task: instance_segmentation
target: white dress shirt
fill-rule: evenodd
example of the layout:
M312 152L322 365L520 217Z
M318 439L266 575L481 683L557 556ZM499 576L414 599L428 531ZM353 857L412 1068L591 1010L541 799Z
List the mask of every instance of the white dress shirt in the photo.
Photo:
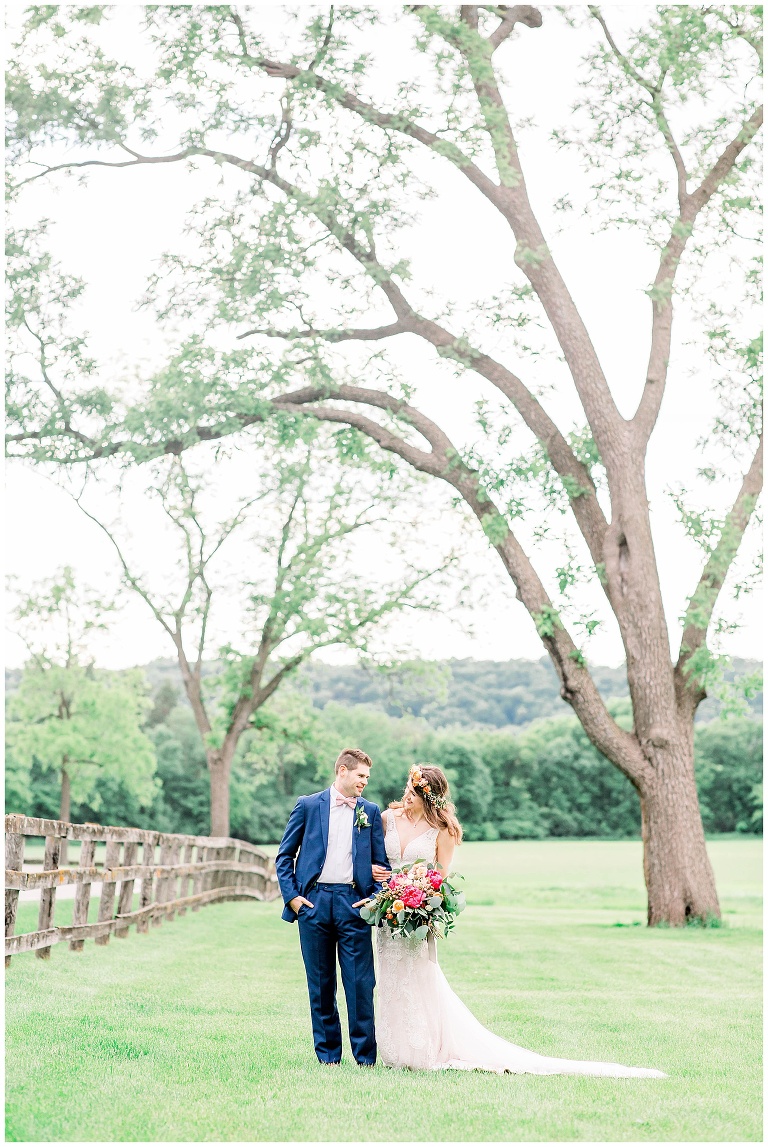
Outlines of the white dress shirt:
M336 805L335 800L338 791L333 784L329 790L330 800L327 852L324 865L318 880L322 883L353 883L352 838L353 831L354 809L345 804Z

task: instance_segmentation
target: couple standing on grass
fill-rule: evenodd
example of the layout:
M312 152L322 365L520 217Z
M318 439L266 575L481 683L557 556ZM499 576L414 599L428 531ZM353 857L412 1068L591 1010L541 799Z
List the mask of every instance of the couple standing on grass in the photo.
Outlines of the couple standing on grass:
M432 1070L448 1068L547 1075L562 1074L665 1078L663 1071L613 1064L546 1057L511 1044L484 1028L450 988L437 961L435 943L398 936L381 927L377 928L378 1014L374 1023L374 965L371 929L358 910L378 890L392 868L421 859L447 873L463 834L450 799L448 781L439 767L425 764L411 769L402 799L384 811L361 796L369 780L372 759L360 749L343 749L336 762L334 783L322 792L299 798L289 819L275 862L284 905L283 920L297 921L309 991L315 1051L321 1065L338 1065L342 1054L341 1026L336 1003L336 962L338 957L347 1005L351 1050L359 1066L374 1066L378 1050L386 1066Z

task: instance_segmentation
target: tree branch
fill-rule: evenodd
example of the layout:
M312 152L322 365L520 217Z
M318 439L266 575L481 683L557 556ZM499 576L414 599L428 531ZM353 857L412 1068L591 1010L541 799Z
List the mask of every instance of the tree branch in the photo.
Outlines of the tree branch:
M542 26L542 16L538 9L529 5L517 5L510 7L502 5L492 7L482 6L502 17L500 24L487 39L488 42L494 52L510 35L518 22L530 28L538 28Z
M690 671L690 661L704 644L716 602L749 522L762 486L762 435L754 456L733 506L726 517L719 540L711 553L687 607L679 655L675 671L676 690L679 701L687 703L694 711L707 694Z
M372 251L363 247L351 232L339 227L331 211L271 171L248 161L237 160L238 164L274 185L316 217L363 268L385 295L395 313L397 321L388 327L374 329L377 337L388 337L382 331L416 334L432 344L440 354L463 363L493 383L513 404L529 428L544 446L555 470L564 480L575 518L596 563L603 562L602 544L607 522L597 500L594 484L588 470L576 457L560 431L539 402L516 375L489 356L479 352L438 324L421 316L411 305L388 271L377 259ZM602 385L614 411L613 399L601 374ZM605 423L606 410L600 406L598 420ZM366 330L364 338L374 333ZM229 162L230 156L221 156Z
M212 731L200 685L199 674L194 671L190 664L185 650L181 623L184 613L174 612L175 628L170 626L160 609L132 572L117 540L108 527L82 505L82 495L78 496L71 495L85 516L98 526L114 547L126 579L131 587L146 603L158 622L170 637L176 649L185 689L195 716L197 727L203 737Z
M614 458L623 460L624 445L620 431L623 421L619 416L583 322L555 266L529 204L520 172L520 186L500 188L470 164L472 180L493 200L511 224L519 242L515 258L540 296L570 367L601 454L610 474ZM351 236L340 228L328 209L268 168L229 153L191 146L169 157L151 157L132 152L134 159L120 163L95 160L57 165L46 169L47 173L70 167L91 166L124 167L152 163L180 162L197 154L230 164L269 182L316 216L355 258L371 273L389 300L399 320L414 312L388 274L381 282L382 265ZM407 119L378 112L352 95L296 67L251 57L252 62L271 75L287 78L301 77L329 94L337 102L380 126L405 132L446 156L446 141L422 129L417 129ZM495 386L503 378L518 394L529 412L540 405L514 375L494 363L488 376ZM533 430L539 439L562 437L546 415L545 437ZM458 341L432 323L439 340L437 347ZM494 79L494 87L512 144L511 129ZM579 488L589 489L591 480L585 471L576 480ZM557 454L571 453L564 440L557 443ZM572 457L567 471L583 469ZM491 364L487 356L477 356L474 362ZM558 473L562 463L549 451ZM518 407L530 427L529 417Z
M350 425L369 435L383 448L402 457L418 470L439 477L455 488L469 505L500 556L517 590L517 595L534 619L548 619L552 624L539 620L537 627L561 680L561 694L573 707L600 749L636 783L647 766L635 738L618 727L608 712L576 647L556 613L540 579L502 514L481 486L478 474L463 463L455 447L439 428L410 406L407 411L415 427L439 448L428 453L418 450L371 419L357 412L320 405L307 405L314 397L335 398L365 402L402 414L406 404L399 404L392 396L343 386L332 393L308 389L275 400L281 408L309 414L322 420Z
M419 449L363 414L347 410L321 405L306 406L302 401L291 402L289 394L275 401L276 407L303 416L310 415L322 421L339 423L354 427L378 443L383 449L399 455L420 471L439 477L446 462L432 451L428 452Z
M677 176L679 210L682 212L687 198L687 173L684 161L665 114L662 101L662 89L666 72L662 72L659 81L655 84L648 80L634 67L630 61L618 47L599 8L594 5L589 5L589 11L599 24L614 55L622 70L651 96L651 106L658 126L675 165Z
M738 132L725 148L697 189L691 193L691 199L695 201L697 213L706 204L730 172L741 154L763 124L763 108L761 104L741 126Z
M418 314L411 306L400 289L387 276L387 271L368 254L352 248L351 243L346 247L361 263L387 297L398 317L395 324L374 329L383 337L388 336L381 332L414 333L431 344L442 357L451 358L476 371L497 387L514 406L528 427L545 449L553 467L563 481L577 523L596 563L603 562L603 543L607 522L597 499L594 483L588 469L578 460L561 432L540 403L517 375L489 356L478 351L437 323ZM364 396L376 393L359 389L352 401L370 401ZM378 401L371 400L372 405L381 405ZM365 331L364 338L373 332ZM340 341L333 336L330 341Z
M131 570L120 546L114 535L104 523L82 505L82 493L78 495L70 494L82 513L88 518L103 532L114 548L126 579L131 587L147 604L158 622L173 640L174 632L166 620L161 610L155 603Z
M34 175L20 181L15 186L20 187L57 171L90 167L126 168L146 164L159 164L179 162L196 154L214 154L194 148L188 148L169 156L140 156L131 160L119 161L94 160L80 161L72 161L50 166L44 166L43 170Z
M656 422L665 388L670 354L673 311L673 286L682 255L693 230L697 217L733 168L742 152L762 125L763 111L760 106L742 126L720 155L697 189L688 195L663 251L651 292L652 312L652 326L651 347L645 385L635 414L631 421L636 441L641 448L647 444Z
M302 405L315 402L321 399L337 399L350 402L362 403L391 412L416 429L429 443L433 451L443 462L447 462L452 453L455 449L447 435L427 416L404 400L396 398L387 392L341 384L333 389L313 387L307 387L278 397L273 400L275 405L282 406L285 402Z
M725 13L721 10L710 6L706 6L702 10L703 13L713 15L729 28L736 36L744 40L756 53L761 65L763 61L763 46L762 39L755 35L741 24L735 24L730 21Z
M249 330L237 336L238 340L255 335L292 340L299 340L307 338L319 338L326 342L336 343L346 341L376 341L408 332L408 327L399 321L375 328L365 328L342 330L321 330L310 328L303 330L281 331L271 328Z
M351 111L370 124L405 135L423 144L450 161L485 194L490 197L498 188L488 176L454 143L427 129L405 114L385 112L318 74L313 70L261 57L249 56L248 62L264 71L271 78L300 81L303 86L314 88L342 107Z
M555 263L530 203L513 131L493 66L489 45L481 35L465 25L460 36L455 25L422 6L417 13L429 31L439 30L438 34L460 53L468 69L489 139L493 147L500 183L488 196L509 224L517 241L515 262L529 281L543 306L565 358L607 471L610 486L621 472L626 455L625 424L616 406L584 322Z

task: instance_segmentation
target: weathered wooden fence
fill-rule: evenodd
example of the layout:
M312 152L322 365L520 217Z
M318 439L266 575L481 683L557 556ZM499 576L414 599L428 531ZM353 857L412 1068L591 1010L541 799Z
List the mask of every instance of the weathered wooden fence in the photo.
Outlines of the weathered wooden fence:
M112 933L124 939L133 923L139 933L185 912L209 903L244 898L271 900L279 895L273 860L257 846L236 839L167 834L147 830L65 822L10 815L5 817L5 954L7 967L12 955L34 950L38 958L48 958L53 944L67 940L72 951L82 950L85 939L94 939L97 945L106 945ZM18 899L22 890L40 890L37 931L15 936ZM76 884L72 925L56 926L54 919L57 888ZM46 838L42 871L24 871L25 838ZM59 867L63 841L81 841L77 866ZM102 883L96 922L87 922L92 883ZM95 865L96 842L107 843L103 867ZM133 910L135 882L140 882L139 909Z

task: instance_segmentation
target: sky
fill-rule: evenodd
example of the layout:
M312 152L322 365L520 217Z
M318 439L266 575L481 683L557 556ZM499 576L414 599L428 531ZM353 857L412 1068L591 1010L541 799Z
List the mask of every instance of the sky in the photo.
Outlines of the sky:
M550 130L569 121L569 109L578 94L579 61L591 42L591 29L570 29L547 8L541 33L523 29L502 49L512 107L536 122L521 133L521 153L531 196L559 266L585 320L622 414L632 413L644 378L649 340L649 302L643 291L655 274L655 256L637 235L611 229L596 236L571 218L565 227L550 205L561 195L586 193L582 169L553 145ZM164 251L190 249L184 230L188 211L204 196L221 194L218 169L171 166L123 172L93 170L82 182L54 176L30 185L19 209L20 223L49 218L52 252L89 285L76 317L90 333L90 346L106 379L145 374L173 349L174 331L160 327L150 311L137 308L148 278ZM458 606L455 586L445 590L442 609L397 620L375 640L379 654L504 660L542 655L544 649L499 562L474 522L450 509L446 491L434 486L424 489L416 535L434 556L454 544L461 552L461 582L469 586ZM695 477L704 460L695 444L707 431L715 411L710 366L686 344L694 332L685 308L680 307L667 393L648 455L648 485L656 548L673 647L679 639L678 618L702 568L700 551L683 535L668 491L685 486L697 504L726 509L737 487L712 490ZM507 228L456 173L431 163L423 168L440 193L433 201L412 203L414 223L406 238L414 282L451 298L459 314L482 295L500 291L514 278L513 249ZM110 543L58 485L59 477L11 460L6 467L7 570L23 587L71 564L83 582L100 589L116 587L119 573ZM436 418L457 442L473 440L472 403L492 390L450 377L423 344L408 336L391 347L391 359L415 390L414 403ZM153 585L166 586L170 535L146 499L146 475L139 473L127 481L119 514L134 560ZM98 660L117 669L174 653L143 602L126 600L98 645ZM543 399L564 430L579 419L578 405L562 383L563 367L547 359L523 361L501 341L497 353L534 385L557 387ZM723 611L743 625L723 641L723 650L744 657L759 656L759 599L753 597ZM242 456L218 465L212 513L229 514L236 498L248 492L249 459ZM376 78L383 99L400 66L398 29L392 23L375 38ZM374 576L393 565L383 534L370 534L349 576ZM624 659L617 628L609 617L585 649L592 662L615 665ZM142 47L131 6L121 6L110 35L131 61L140 65ZM221 590L250 559L246 535L222 556ZM216 634L230 640L240 624L236 601L222 599ZM251 17L279 39L285 12L267 5L254 7ZM533 562L551 584L556 550L545 542L533 550ZM606 5L619 33L638 18L638 6ZM21 664L25 648L12 633L8 642L8 663ZM118 504L95 493L93 504L115 517ZM708 273L715 292L723 269L716 261ZM324 651L325 660L349 660L348 651ZM524 524L520 536L531 544L535 523ZM588 609L601 604L590 588L583 599ZM749 537L742 560L745 565L757 542ZM240 175L226 172L227 190L237 185ZM22 9L11 5L12 22Z

